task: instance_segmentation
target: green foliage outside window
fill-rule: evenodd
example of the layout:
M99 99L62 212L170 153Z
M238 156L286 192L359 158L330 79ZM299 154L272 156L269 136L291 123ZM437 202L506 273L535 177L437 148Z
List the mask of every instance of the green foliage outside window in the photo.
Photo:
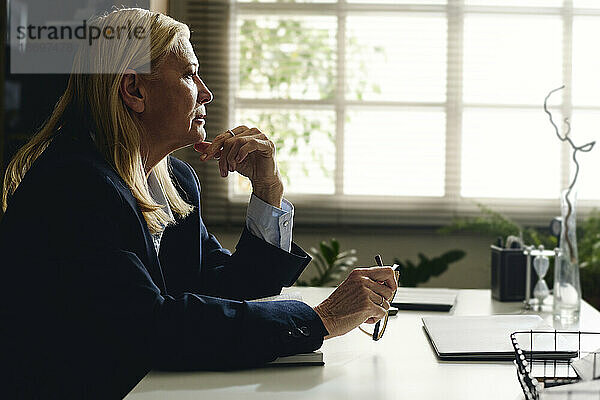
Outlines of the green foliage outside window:
M261 17L256 19L250 18L241 19L239 29L239 80L240 94L250 93L248 97L286 100L291 99L333 100L336 94L337 76L336 20L317 17L312 19ZM311 110L304 107L298 111L281 110L281 112L261 111L253 114L251 118L244 120L269 134L282 157L278 157L281 172L285 180L289 179L288 173L289 163L297 159L301 143L307 146L318 137L326 137L331 144L331 151L335 150L335 122L324 124L322 119L311 117ZM376 53L384 57L383 48L375 46L371 47L359 45L357 38L348 37L346 51L349 57L357 57L360 61ZM312 150L311 159L302 159L304 172L308 177L308 168L319 168L326 178L333 178L333 167L325 162L323 154ZM363 92L369 84L364 78L347 85L356 98L361 99ZM359 75L366 67L365 62L359 62ZM372 84L370 89L375 92L380 92L380 88ZM323 106L323 110L329 109L334 117L332 107Z
M336 84L335 77L336 60L335 41L330 30L325 27L321 28L306 26L306 22L302 20L286 19L271 19L261 23L254 19L244 19L240 28L240 87L263 91L268 88L272 97L277 98L289 99L295 97L293 91L295 85L306 83L301 91L301 95L306 95L310 87L318 87L319 99L328 99L333 98Z

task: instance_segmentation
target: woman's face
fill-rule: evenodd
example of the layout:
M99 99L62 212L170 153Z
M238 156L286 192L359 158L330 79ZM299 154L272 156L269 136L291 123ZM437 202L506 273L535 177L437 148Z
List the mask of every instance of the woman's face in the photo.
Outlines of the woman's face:
M169 54L160 67L157 80L145 81L146 95L144 111L139 115L146 132L146 142L152 151L162 151L168 153L179 148L202 141L206 138L206 133L204 128L206 113L204 105L212 100L212 94L198 75L199 64L189 40L184 40L184 50L182 55Z

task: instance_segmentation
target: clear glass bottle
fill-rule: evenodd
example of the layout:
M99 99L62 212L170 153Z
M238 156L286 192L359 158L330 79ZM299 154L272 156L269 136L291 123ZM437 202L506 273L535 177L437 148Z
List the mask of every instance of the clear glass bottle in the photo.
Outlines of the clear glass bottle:
M562 223L560 239L560 251L555 261L554 282L554 288L553 293L554 297L553 308L554 319L560 321L561 325L568 324L572 324L578 322L579 318L581 299L581 290L578 257L576 234L576 192L566 190L561 193L561 207Z

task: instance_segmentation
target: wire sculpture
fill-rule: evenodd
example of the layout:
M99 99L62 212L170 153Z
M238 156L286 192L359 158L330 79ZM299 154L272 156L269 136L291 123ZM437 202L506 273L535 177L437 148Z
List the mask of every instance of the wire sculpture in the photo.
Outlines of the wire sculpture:
M547 106L548 98L554 93L565 88L563 84L561 87L551 90L545 98L544 103L544 111L548 116L558 138L563 142L567 142L570 146L572 150L572 158L576 166L575 173L566 193L567 211L565 221L562 222L565 229L565 239L569 248L571 260L572 263L576 263L573 246L569 237L569 226L567 222L572 214L573 208L569 197L578 177L580 167L577 158L577 151L588 152L592 150L596 142L593 141L577 147L569 136L571 130L571 126L568 118L564 118L564 123L566 127L566 132L561 136L559 129L555 123L552 115Z

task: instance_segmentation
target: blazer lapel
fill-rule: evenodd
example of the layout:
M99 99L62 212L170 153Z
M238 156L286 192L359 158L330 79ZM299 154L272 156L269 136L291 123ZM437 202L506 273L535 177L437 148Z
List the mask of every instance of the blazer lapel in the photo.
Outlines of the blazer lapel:
M154 282L160 289L162 294L167 294L166 286L159 259L155 249L152 236L147 227L147 224L139 207L136 200L129 189L123 190L127 187L124 181L122 182L119 189L127 202L136 214L137 218L142 229L145 241L145 253L147 260L145 264Z
M145 244L144 254L140 254L140 256L145 256L146 260L142 260L155 284L160 288L162 294L166 294L167 292L161 266L154 245L153 241L145 220L136 200L127 184L104 158L97 149L89 135L79 135L74 138L74 142L79 144L85 148L92 158L91 159L99 170L110 180L117 189L136 215L138 220L139 225L143 233Z

